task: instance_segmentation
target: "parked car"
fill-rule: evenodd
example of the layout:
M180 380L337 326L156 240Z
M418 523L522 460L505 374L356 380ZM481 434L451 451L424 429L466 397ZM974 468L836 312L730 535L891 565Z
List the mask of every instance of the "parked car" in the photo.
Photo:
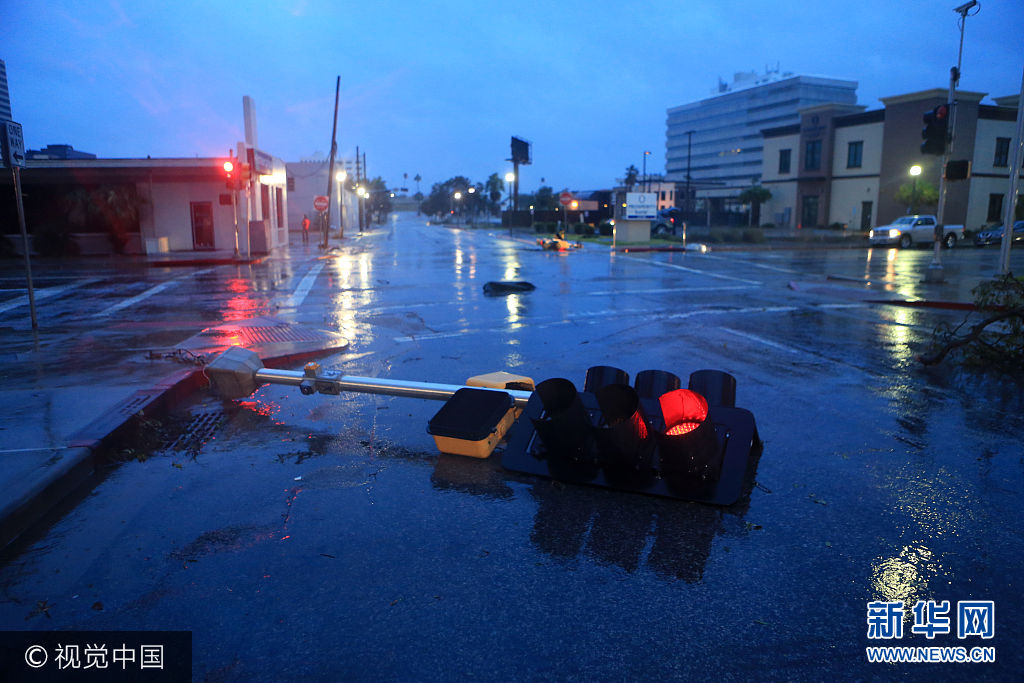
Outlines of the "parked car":
M984 228L976 234L974 241L975 245L979 247L991 244L1000 244L1003 238L1004 229L1002 224L996 224ZM1012 241L1017 242L1024 241L1024 220L1013 223Z
M938 221L934 215L906 215L898 218L888 225L877 227L869 232L869 240L872 245L898 245L902 248L908 248L916 244L933 244L935 239L935 227ZM944 225L942 241L946 248L953 248L959 240L964 240L964 225Z

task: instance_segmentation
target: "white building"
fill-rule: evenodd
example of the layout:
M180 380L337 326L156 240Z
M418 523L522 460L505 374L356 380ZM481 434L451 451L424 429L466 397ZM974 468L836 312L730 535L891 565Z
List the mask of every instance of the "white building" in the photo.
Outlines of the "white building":
M718 90L712 97L669 109L667 113L666 158L666 178L681 184L680 189L685 188L688 176L694 197L713 199L717 208L723 208L725 198L734 198L743 190L759 182L762 170L763 152L762 129L798 124L800 110L818 104L829 103L856 104L857 82L813 76L796 75L774 71L760 76L754 73L736 73L732 84L720 83Z
M227 190L222 158L104 159L64 159L28 160L22 176L28 227L33 233L45 224L61 225L84 253L108 253L114 248L102 227L85 219L77 220L64 209L65 199L106 187L135 205L137 218L128 228L123 249L126 253L148 253L194 251L235 251L237 224L239 255L264 254L288 244L286 215L288 210L284 162L258 152L258 169L247 188L236 193ZM0 233L12 235L19 231L16 222L2 221Z

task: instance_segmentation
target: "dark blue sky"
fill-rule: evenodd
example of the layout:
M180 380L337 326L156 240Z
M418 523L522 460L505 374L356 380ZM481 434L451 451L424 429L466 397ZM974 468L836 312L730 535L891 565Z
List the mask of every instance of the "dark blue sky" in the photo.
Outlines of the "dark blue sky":
M169 3L62 0L0 1L3 24L0 58L6 60L14 118L23 124L27 147L64 142L105 157L221 156L243 137L241 97L255 98L261 148L288 161L329 151L335 77L342 76L338 147L345 156L365 148L371 176L382 175L392 187L419 172L423 188L459 173L481 182L489 173L509 171L509 136L515 134L533 141L534 166L522 168L522 190L533 191L542 180L556 188L591 189L612 186L631 162L639 168L647 148L649 170L663 171L666 109L709 96L720 78L779 64L784 71L857 80L859 102L875 109L882 97L948 85L948 68L956 63L958 36L955 0L890 0L783 2L730 0L622 2L430 2L291 0L246 3L181 0ZM1019 92L1024 61L1024 0L983 0L980 12L967 20L961 88L1000 96Z

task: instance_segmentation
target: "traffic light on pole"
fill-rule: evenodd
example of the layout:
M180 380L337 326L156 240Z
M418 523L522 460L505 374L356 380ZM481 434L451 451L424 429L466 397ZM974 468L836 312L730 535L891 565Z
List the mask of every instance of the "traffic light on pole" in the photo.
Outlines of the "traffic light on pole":
M235 162L231 160L225 160L222 165L224 173L225 185L227 189L232 190L236 189L236 183L237 171Z
M920 149L922 154L928 154L943 155L946 150L948 135L949 104L942 104L923 114L922 142Z

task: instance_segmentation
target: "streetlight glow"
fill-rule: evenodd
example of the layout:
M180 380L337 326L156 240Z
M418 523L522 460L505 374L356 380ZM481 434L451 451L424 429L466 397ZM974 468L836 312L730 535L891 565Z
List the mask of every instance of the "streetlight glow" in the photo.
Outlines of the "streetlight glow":
M510 183L515 181L515 174L512 172L507 172L505 175L505 180Z
M339 170L335 175L336 180L339 182L344 182L347 177L347 172L344 170Z
M909 174L913 176L919 176L922 172L922 166L914 164L909 170Z
M462 194L460 191L456 191L453 196L456 200L460 200L462 198Z

